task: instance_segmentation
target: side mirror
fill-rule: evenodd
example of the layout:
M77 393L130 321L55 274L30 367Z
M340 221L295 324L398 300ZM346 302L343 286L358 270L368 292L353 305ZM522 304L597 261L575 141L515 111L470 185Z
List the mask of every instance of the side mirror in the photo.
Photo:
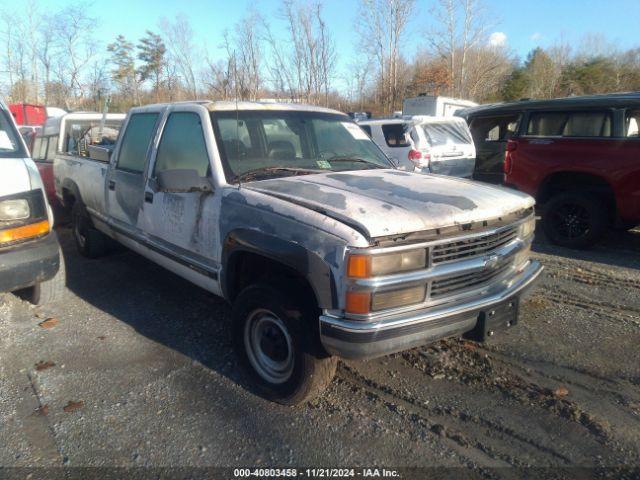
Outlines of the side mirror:
M90 145L88 148L89 157L92 159L108 163L110 160L111 155L113 151L113 146L106 147L102 146Z
M192 169L172 169L157 172L157 185L160 191L177 193L200 192L211 192L213 188L207 177L201 177L196 170Z

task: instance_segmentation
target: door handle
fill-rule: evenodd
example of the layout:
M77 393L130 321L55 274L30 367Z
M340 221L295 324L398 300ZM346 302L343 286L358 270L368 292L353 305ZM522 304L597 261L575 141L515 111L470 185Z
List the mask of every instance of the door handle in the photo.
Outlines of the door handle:
M153 196L154 196L152 192L145 192L144 197L144 201L147 203L153 203Z
M109 190L115 190L115 181L111 180L108 182L108 186Z

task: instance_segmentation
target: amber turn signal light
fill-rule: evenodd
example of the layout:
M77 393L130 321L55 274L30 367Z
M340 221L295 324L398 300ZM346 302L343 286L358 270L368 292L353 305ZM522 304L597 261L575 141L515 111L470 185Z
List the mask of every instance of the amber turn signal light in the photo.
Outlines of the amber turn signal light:
M361 255L355 254L348 257L347 276L354 278L369 278L371 275L371 256L367 255Z
M368 292L359 292L349 291L346 295L346 307L345 309L347 313L356 314L367 314L370 312L371 300L371 294Z
M0 245L12 243L44 235L50 232L50 228L48 220L44 220L39 222L9 229L4 230L0 230Z

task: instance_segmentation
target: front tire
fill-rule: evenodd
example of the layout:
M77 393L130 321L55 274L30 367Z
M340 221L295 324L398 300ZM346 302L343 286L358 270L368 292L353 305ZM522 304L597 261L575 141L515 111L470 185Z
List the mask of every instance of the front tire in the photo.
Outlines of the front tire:
M332 382L337 366L337 358L326 355L319 344L318 336L317 315L313 315L315 309L305 305L300 295L285 295L281 289L276 289L266 284L255 284L244 289L235 300L232 311L234 347L239 358L254 381L259 393L267 399L286 405L297 405L312 399L321 393Z
M561 246L572 248L586 248L597 242L603 235L607 226L607 211L601 200L597 197L578 192L565 192L553 196L546 204L542 218L543 228L550 241Z

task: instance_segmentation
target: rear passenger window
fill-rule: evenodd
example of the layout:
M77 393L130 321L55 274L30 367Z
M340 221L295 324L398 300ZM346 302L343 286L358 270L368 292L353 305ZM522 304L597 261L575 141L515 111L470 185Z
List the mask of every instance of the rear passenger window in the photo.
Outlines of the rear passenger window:
M640 110L627 110L625 117L625 136L632 138L639 138L640 114Z
M131 116L125 131L119 154L116 168L129 171L135 173L140 173L144 171L147 153L153 136L158 115L157 113L139 113Z
M527 129L527 135L533 136L574 137L611 137L611 114L608 112L548 112L546 113L531 113Z
M383 125L382 128L383 133L386 142L389 147L408 147L412 145L405 134L405 124L389 124L387 125Z
M199 114L188 112L177 112L171 114L168 119L158 148L154 172L168 170L183 169L196 170L201 177L207 176L209 161Z
M520 114L514 115L506 115L495 117L478 117L471 122L470 129L472 134L473 140L476 145L483 143L498 142L505 142L515 134L520 120Z

